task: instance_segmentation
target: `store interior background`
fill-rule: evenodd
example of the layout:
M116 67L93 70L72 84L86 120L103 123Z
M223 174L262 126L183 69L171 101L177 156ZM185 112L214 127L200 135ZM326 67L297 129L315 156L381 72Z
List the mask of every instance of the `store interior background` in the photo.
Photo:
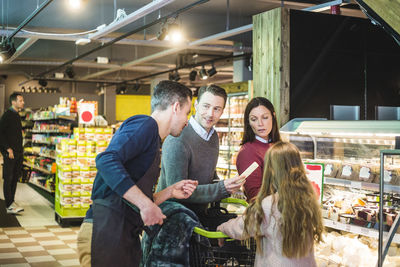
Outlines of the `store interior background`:
M155 10L146 16L85 45L76 45L74 41L87 35L58 35L92 30L103 24L110 24L115 18L117 9L124 9L127 15L153 1L147 0L85 0L80 9L70 10L67 0L52 2L31 21L23 30L57 34L44 36L21 31L14 38L16 48L20 47L24 51L10 61L0 65L0 115L9 107L8 98L11 93L26 88L40 88L39 79L47 82L46 88L58 88L57 93L23 93L26 107L35 110L58 104L60 97L71 97L98 102L98 112L106 118L109 124L114 124L130 114L132 106L121 116L118 110L118 98L127 97L150 96L154 85L161 80L168 79L177 67L181 82L194 89L210 83L223 84L236 84L252 86L248 81L259 79L254 69L263 70L266 77L267 67L252 65L250 59L254 46L253 31L250 26L255 15L281 7L289 9L289 39L285 40L290 55L289 65L277 66L278 72L288 72L288 80L283 87L287 88L290 96L286 104L272 99L275 106L287 111L287 116L279 121L280 127L293 118L330 118L330 105L360 105L360 120L375 120L375 106L400 106L400 48L392 36L369 20L354 0L341 6L341 16L329 14L331 9L318 12L310 12L301 10L327 1L319 0L302 0L290 1L268 0L217 0L205 1L180 14L175 21L182 28L187 44L199 40L205 41L195 47L158 40L157 35L161 28L159 23L138 32L117 43L100 50L72 63L73 77L66 74L67 66L56 67L123 34L141 27L163 16L196 2L183 0L154 2L169 2L163 8ZM13 0L1 2L4 12L0 12L0 36L9 34L44 1ZM25 216L25 225L56 225L54 218L54 206L46 204L44 199L37 199L35 194L24 194L32 189L27 186L17 196L32 217ZM199 72L203 66L207 70L214 66L218 72L206 80L199 79ZM256 96L270 96L261 92L279 91L284 89L267 87L253 91ZM111 61L107 64L96 63L96 57L106 57ZM192 70L198 71L195 81L188 79ZM64 74L64 78L58 79L53 76L55 72ZM71 234L69 247L75 249L73 236ZM123 88L127 89L124 95L118 93Z
M329 118L329 105L359 105L363 111L367 104L367 114L361 112L361 119L374 119L374 109L376 105L392 106L400 103L399 72L400 51L398 45L390 35L370 22L354 2L341 6L341 14L351 16L346 22L344 17L326 15L330 10L314 13L297 11L325 1L286 1L258 0L249 5L242 1L214 0L199 4L178 16L175 21L180 25L187 40L193 41L251 24L252 16L281 6L292 9L290 31L290 119L298 117L316 117ZM189 80L189 73L194 68L183 68L178 70L182 82L193 88L212 82L221 84L251 80L253 74L248 69L250 58L217 60L235 54L252 52L252 30L247 30L224 39L207 42L198 49L189 47L181 50L178 45L156 39L161 26L157 24L128 37L132 45L115 44L72 63L74 78L69 78L64 74L62 81L54 81L53 72L65 73L65 66L39 77L38 75L51 69L124 33L132 30L194 2L180 1L170 1L171 3L128 25L110 34L107 39L101 39L82 46L74 44L77 37L42 37L20 32L15 36L15 47L19 47L28 37L39 39L24 47L24 52L7 64L0 65L0 84L5 84L5 92L1 95L0 112L9 106L7 99L10 94L24 87L39 88L38 80L28 80L43 78L49 88L58 88L60 93L53 94L25 93L26 107L39 108L57 104L59 96L76 96L80 98L99 101L99 113L104 114L110 123L116 123L115 106L116 88L124 86L123 82L129 80L126 94L149 95L152 84L162 79L168 79L168 72L162 75L135 80L134 79L204 61L209 61L204 67L209 70L212 61L218 73L207 80ZM119 0L115 1L85 1L81 8L74 10L69 9L66 1L53 1L24 28L31 31L51 33L75 33L94 29L102 24L110 24L113 20L117 9L124 9L127 15L150 2ZM6 25L1 31L2 35L9 33L34 11L39 2L17 0L3 4L6 11L2 18ZM180 51L148 61L142 59L147 57L177 46ZM95 61L98 56L109 57L110 64L100 64ZM97 73L115 67L113 72L88 78L89 74ZM123 69L122 65L140 59L144 60ZM337 30L338 23L342 23L341 29ZM200 70L202 66L196 66L196 71ZM139 89L133 88L140 83Z

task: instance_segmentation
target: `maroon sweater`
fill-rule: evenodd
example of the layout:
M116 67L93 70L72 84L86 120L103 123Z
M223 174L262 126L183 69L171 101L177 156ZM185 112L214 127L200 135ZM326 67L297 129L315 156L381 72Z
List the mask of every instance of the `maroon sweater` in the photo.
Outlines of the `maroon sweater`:
M262 181L265 154L271 145L271 143L264 143L256 139L252 142L248 142L243 145L240 150L237 157L236 166L239 174L243 173L254 161L258 163L260 167L257 168L246 180L244 187L245 194L248 200L249 201L257 195L261 187Z

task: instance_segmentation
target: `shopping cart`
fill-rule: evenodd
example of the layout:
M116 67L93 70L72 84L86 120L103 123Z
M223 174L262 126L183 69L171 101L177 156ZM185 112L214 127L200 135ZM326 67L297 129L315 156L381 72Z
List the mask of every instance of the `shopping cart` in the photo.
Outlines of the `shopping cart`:
M241 241L230 239L228 236L221 232L215 231L209 231L195 226L189 250L190 256L190 263L191 267L203 267L232 266L254 266L254 263L256 247L255 240L251 239L245 241ZM228 198L221 200L221 203L238 204L247 207L248 205L246 201L239 199ZM225 240L224 244L221 248L218 245L217 239L224 238Z

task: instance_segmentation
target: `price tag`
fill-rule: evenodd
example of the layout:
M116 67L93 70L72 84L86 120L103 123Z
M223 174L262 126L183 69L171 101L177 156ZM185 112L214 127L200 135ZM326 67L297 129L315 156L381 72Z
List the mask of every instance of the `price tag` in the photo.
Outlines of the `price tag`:
M357 181L351 181L351 186L352 188L361 189L362 187L362 183Z
M351 226L350 225L346 225L345 228L346 231L351 232Z
M342 176L347 176L347 177L351 176L352 172L352 168L351 165L347 165L343 166L342 172Z
M331 164L326 164L325 166L324 175L326 176L330 176L332 173L333 169L333 165Z
M370 168L366 167L361 167L359 177L364 179L366 180L370 178Z
M391 171L384 170L384 182L388 182L387 183L391 181L392 177L392 175Z
M361 228L361 234L366 235L368 236L370 231L368 230L370 229L365 228Z

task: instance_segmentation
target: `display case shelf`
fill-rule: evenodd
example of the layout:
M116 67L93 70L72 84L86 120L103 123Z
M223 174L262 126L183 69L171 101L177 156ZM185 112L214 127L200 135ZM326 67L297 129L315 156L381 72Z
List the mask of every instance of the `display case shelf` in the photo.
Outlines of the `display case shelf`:
M33 130L30 132L35 133L58 133L71 134L71 130L67 129L69 130Z
M244 118L244 114L230 114L230 117L229 114L224 114L219 118L222 119L240 119Z
M215 130L218 132L244 132L244 129L239 127L230 127L232 128L226 127L215 127Z
M328 177L323 178L325 179L324 184L339 186L342 186L350 188L360 189L372 191L379 191L379 184L366 182L349 180L336 178ZM384 191L390 193L400 193L400 186L396 185L386 184L384 186Z
M29 120L36 121L44 121L60 119L74 121L76 120L76 116L66 116L60 115L62 116L58 116L47 118L33 118Z
M33 155L35 155L48 158L55 160L56 160L56 157L54 156L49 155L45 154L32 151L25 151L25 153Z
M238 146L229 146L223 145L225 146L220 146L219 149L223 151L228 151L233 149L235 151L239 151L240 149L240 147Z
M363 227L355 225L347 224L339 222L334 221L329 219L324 219L324 225L327 227L332 228L337 230L341 230L365 236L376 238L378 238L379 232L378 230L370 228ZM393 241L393 242L398 243L400 243L400 234L395 234ZM385 232L385 236L389 233Z

